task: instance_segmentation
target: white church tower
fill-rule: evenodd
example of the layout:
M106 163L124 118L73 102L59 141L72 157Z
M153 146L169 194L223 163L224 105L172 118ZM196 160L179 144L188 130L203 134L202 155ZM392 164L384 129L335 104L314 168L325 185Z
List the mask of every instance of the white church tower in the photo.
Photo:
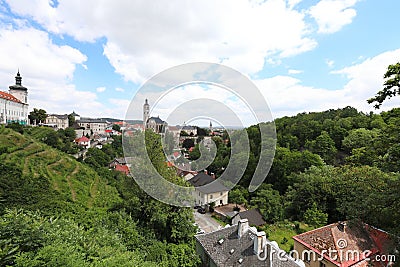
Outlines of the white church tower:
M27 94L28 96L27 88L23 86L22 85L22 78L18 70L16 78L15 76L16 83L17 84L9 86L9 93L19 100L24 104L27 104Z
M144 129L146 129L146 125L149 118L150 106L147 99L145 99L145 104L143 106L143 123Z

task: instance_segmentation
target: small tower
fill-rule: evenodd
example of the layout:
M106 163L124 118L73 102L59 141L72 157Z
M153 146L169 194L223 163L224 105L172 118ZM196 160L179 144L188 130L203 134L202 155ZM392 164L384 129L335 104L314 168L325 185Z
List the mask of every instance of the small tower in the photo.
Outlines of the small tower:
M209 125L210 135L214 135L213 134L212 122L210 120L210 127Z
M150 104L149 106L148 101L149 100L145 99L145 104L143 106L143 124L144 128L146 128L146 124L149 118Z
M9 93L15 97L23 103L25 104L29 103L27 101L27 94L28 96L27 88L23 86L22 85L22 78L18 70L17 74L15 77L16 82L15 85L13 85L9 86Z

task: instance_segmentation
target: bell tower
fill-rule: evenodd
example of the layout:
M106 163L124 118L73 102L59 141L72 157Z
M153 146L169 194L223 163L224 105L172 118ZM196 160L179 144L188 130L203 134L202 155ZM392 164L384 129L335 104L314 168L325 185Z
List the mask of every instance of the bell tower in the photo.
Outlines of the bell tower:
M25 104L29 103L27 101L27 94L28 96L27 88L23 86L22 85L22 78L18 70L17 74L15 77L15 81L16 79L15 85L13 85L9 86L9 93L15 97L23 103Z
M149 100L145 99L145 102L143 106L143 125L146 130L146 125L149 118L150 104L149 106L148 101Z

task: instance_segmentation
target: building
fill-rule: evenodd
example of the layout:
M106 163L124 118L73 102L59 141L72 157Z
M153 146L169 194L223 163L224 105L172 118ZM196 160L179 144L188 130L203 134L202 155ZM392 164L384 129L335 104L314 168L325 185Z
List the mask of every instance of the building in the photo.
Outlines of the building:
M79 138L77 138L75 139L75 143L79 145L80 146L87 148L90 148L90 143L91 145L90 139L84 136L83 136Z
M62 115L54 114L49 114L46 119L45 124L50 126L54 126L54 128L59 129L66 129L68 126L69 128L69 122L68 115L66 114Z
M220 182L207 174L202 172L203 173L199 173L188 181L192 185L195 187L194 195L193 196L195 200L195 205L199 205L202 206L208 204L213 203L217 206L225 205L228 204L228 194L229 190Z
M166 122L159 118L159 116L155 117L150 117L150 106L147 99L146 99L144 104L143 107L143 125L145 129L152 129L155 133L164 134L167 129L168 125L167 122Z
M294 249L297 253L298 257L304 261L306 267L342 267L355 266L359 267L376 266L388 266L394 262L395 258L389 256L394 254L394 242L392 238L389 234L381 230L360 222L338 222L304 233L294 236Z
M266 240L266 235L264 231L258 232L256 228L249 226L247 219L243 219L238 222L238 224L231 226L209 233L196 235L196 250L202 261L202 266L209 267L245 267L249 266L256 267L304 267L304 263L300 260L296 260L280 250L277 242Z
M267 224L266 223L263 218L258 209L252 209L250 210L239 212L232 217L232 224L237 224L240 220L245 219L247 219L250 226L261 226L265 224Z
M0 123L6 124L15 122L24 125L28 125L28 102L27 97L28 93L26 87L22 86L22 78L18 70L15 80L16 80L15 85L9 86L9 93L0 91Z
M90 134L106 134L105 129L106 131L106 128L109 124L109 122L104 119L103 119L82 118L78 119L76 122L81 130L90 131Z

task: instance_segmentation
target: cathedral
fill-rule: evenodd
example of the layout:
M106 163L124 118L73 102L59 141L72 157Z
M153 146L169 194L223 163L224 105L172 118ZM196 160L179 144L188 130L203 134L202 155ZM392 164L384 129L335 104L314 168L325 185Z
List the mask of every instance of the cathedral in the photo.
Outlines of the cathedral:
M22 78L18 70L15 80L15 85L9 86L9 92L0 91L0 124L18 123L24 125L28 125L28 104L27 97L28 93L26 87L22 86Z
M164 134L167 129L168 124L164 121L158 117L149 117L150 109L150 104L149 106L148 101L146 98L145 103L143 106L143 123L144 129L152 129L155 133Z

